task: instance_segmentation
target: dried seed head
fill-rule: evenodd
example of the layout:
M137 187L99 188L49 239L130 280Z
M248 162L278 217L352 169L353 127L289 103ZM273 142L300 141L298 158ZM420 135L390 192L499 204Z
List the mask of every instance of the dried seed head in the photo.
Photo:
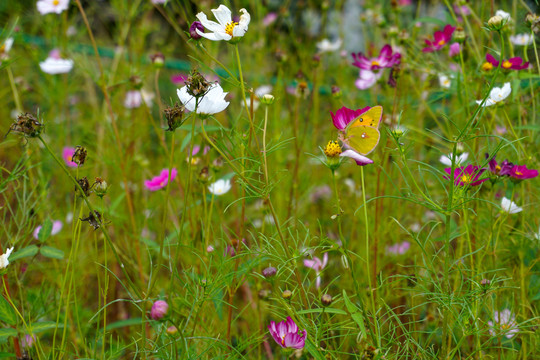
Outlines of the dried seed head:
M94 230L98 229L101 225L102 221L102 217L100 213L96 210L94 210L94 213L90 212L88 216L85 218L79 219L82 221L88 221L88 223L92 226Z
M88 180L87 177L83 177L79 179L77 179L77 183L78 183L83 192L85 197L88 197L90 194L90 190L91 188ZM80 193L79 187L76 186L75 189L76 194L82 197L84 195Z
M209 89L212 84L206 80L197 70L193 70L190 75L186 81L187 88L187 92L191 95L197 98L205 95Z
M76 163L78 166L82 166L85 163L87 155L87 151L85 147L79 145L75 147L75 150L72 156L72 160L71 161Z
M11 131L17 132L29 137L37 137L41 132L43 124L38 121L35 116L29 113L24 113L17 116L17 118L11 126L8 132Z
M164 110L165 116L167 120L168 128L166 131L173 131L182 125L184 121L184 115L185 107L177 103L173 107L169 107Z

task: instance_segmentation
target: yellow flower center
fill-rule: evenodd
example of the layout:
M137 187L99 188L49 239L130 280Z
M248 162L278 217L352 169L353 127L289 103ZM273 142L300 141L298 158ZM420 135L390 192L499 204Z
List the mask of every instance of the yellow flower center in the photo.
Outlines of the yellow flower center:
M501 326L502 330L507 330L511 328L511 324L502 324Z
M337 141L329 141L326 147L325 146L324 152L327 157L331 157L331 158L339 156L342 152L342 150L340 146Z
M55 6L59 5L60 1L58 0L53 0L53 2L52 2L54 6Z
M225 28L225 32L232 37L233 35L233 31L234 27L238 25L238 23L233 21L232 21L226 25Z
M444 40L440 40L438 43L439 46L441 46L445 44L447 42Z
M471 181L472 180L470 176L466 175L464 175L463 177L462 175L461 181L466 184L469 184Z
M491 71L489 70L493 69L493 65L491 63L487 62L485 62L482 66L482 70L487 71Z
M519 171L516 171L515 174L519 176L523 175L523 173Z
M371 62L372 67L373 66L380 66L380 63L378 61L374 60Z
M496 164L496 168L495 166L496 173L499 173L501 169L501 166L497 165Z
M513 65L507 60L506 60L502 63L502 67L506 69L510 68Z

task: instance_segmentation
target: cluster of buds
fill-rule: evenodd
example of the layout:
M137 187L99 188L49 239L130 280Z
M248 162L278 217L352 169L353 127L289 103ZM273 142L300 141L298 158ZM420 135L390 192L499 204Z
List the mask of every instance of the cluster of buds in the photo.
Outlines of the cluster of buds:
M27 137L35 137L39 136L42 130L43 124L38 121L34 115L28 113L24 113L17 116L17 118L14 122L10 127L8 133L12 131L20 133Z
M184 120L184 115L185 107L176 103L173 107L169 107L164 110L166 121L167 119L168 129L165 131L174 131L183 124Z

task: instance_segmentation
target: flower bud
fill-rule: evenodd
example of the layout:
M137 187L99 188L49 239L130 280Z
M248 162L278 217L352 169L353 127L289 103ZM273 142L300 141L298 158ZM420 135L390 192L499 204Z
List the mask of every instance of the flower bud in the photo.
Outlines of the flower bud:
M274 267L270 266L262 270L262 275L267 279L272 277L276 275L277 271L278 270Z
M269 297L270 293L270 291L265 289L263 289L258 292L258 294L259 298L263 299L267 299Z
M488 20L488 27L493 30L495 30L497 31L501 29L504 24L503 19L501 16L497 15L495 15Z
M453 40L459 43L463 43L466 39L467 36L465 32L463 27L459 26L455 29L453 36Z
M150 58L155 68L161 68L163 67L165 63L165 59L164 55L160 52L157 52L157 53L150 55Z
M202 36L198 34L196 30L198 30L202 32L204 32L204 27L201 22L197 21L194 21L191 25L189 31L191 38L195 40L198 40L203 37Z
M212 163L212 169L216 172L220 171L224 165L223 160L221 157L217 157Z
M134 75L129 78L130 83L131 83L133 88L139 90L143 87L143 83L141 78L139 76L135 75Z
M342 96L342 92L340 88L336 85L332 85L331 89L332 97L336 99L340 99Z
M200 172L198 177L198 181L202 184L204 185L207 184L210 178L209 170L208 167L203 167Z
M106 194L108 187L108 185L106 181L99 177L96 177L94 184L92 186L95 193L98 197L103 198Z
M346 255L342 255L341 257L341 261L342 265L345 269L349 269L348 259L347 259Z
M292 292L289 290L284 290L282 294L282 298L286 300L290 299L292 296Z
M175 326L171 326L167 328L166 332L170 335L175 335L178 331L178 330Z
M262 103L266 105L272 105L274 103L275 99L276 98L272 95L270 94L266 94L262 96L260 100L261 102Z
M159 320L161 319L167 314L169 305L168 305L166 301L162 300L157 300L159 301L154 302L153 306L152 306L150 315L153 320Z
M321 302L324 307L328 306L332 304L333 300L332 296L328 294L323 294L321 297Z

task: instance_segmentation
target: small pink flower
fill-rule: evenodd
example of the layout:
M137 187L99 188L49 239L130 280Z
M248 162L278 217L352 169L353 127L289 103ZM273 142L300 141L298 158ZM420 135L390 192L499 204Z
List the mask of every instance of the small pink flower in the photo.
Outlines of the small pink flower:
M124 106L129 109L137 108L141 106L142 102L142 96L140 91L132 90L133 91L128 91L125 96L124 102Z
M460 53L461 49L460 44L456 42L457 43L452 43L449 47L449 56L451 57L458 56Z
M159 320L163 318L167 313L169 307L167 302L163 300L159 300L155 302L154 303L151 309L151 313L150 315L153 320Z
M398 51L393 53L392 47L389 45L385 45L381 50L379 56L372 58L367 58L364 54L360 52L356 54L352 53L354 61L352 65L357 67L363 70L376 71L383 68L390 68L401 63L401 55Z
M279 323L272 321L268 327L271 335L278 345L284 348L302 349L305 345L305 340L307 336L307 332L305 329L299 333L298 327L295 323L291 317L287 317L287 320Z
M266 27L270 25L276 21L278 17L278 14L274 12L269 12L263 19L263 25Z
M425 42L427 46L421 50L424 52L432 52L437 51L443 48L446 44L450 42L454 31L457 28L448 24L444 27L443 31L436 31L434 34L434 41L427 39L426 38Z
M410 244L407 240L403 242L394 244L394 245L386 247L386 253L389 255L402 255L406 253L410 248Z
M305 266L314 270L315 270L316 274L316 287L320 289L321 281L321 277L320 275L322 271L326 266L328 262L328 253L323 254L323 260L317 257L313 257L313 259L312 260L308 259L304 259L304 266Z
M525 69L529 67L529 62L525 62L521 57L513 57L503 61L501 63L492 55L488 53L486 55L486 61L494 67L499 67L500 64L503 70L520 70Z
M144 183L148 190L153 191L159 190L163 188L167 185L169 176L169 170L167 169L163 169L159 175L149 180L146 180ZM175 179L177 172L176 168L171 169L171 181Z
M63 226L63 224L61 221L57 220L55 221L53 221L51 233L50 235L55 235L60 232ZM33 233L33 237L37 240L39 239L39 234L42 228L42 225L40 225L36 227Z
M515 315L513 315L509 309L504 309L502 312L494 311L493 321L488 321L488 325L491 327L489 331L492 336L495 336L500 333L505 335L509 339L515 336L519 331L519 329L515 320Z
M173 74L170 78L171 82L175 85L185 85L185 82L188 78L189 77L185 74L181 74L181 73L179 74Z
M63 149L62 156L67 166L72 167L77 167L78 165L74 162L72 160L73 155L75 152L75 148L69 147L64 147Z

